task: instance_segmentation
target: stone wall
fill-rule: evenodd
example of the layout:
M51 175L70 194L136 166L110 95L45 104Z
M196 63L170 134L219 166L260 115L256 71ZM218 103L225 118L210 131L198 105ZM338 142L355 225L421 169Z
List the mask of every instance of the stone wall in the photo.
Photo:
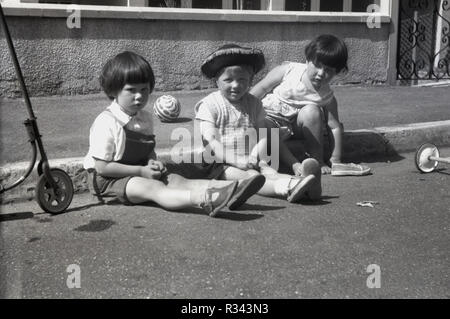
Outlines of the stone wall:
M130 12L127 17L84 17L82 11L80 28L69 29L66 24L66 17L60 13L52 16L34 14L29 16L9 15L7 19L30 95L81 94L95 93L100 90L97 78L102 66L107 59L123 50L132 50L139 53L148 59L154 69L156 77L156 90L162 91L203 89L213 86L211 82L201 76L200 67L203 59L213 50L226 43L232 42L242 45L260 48L266 55L266 68L257 76L256 81L270 69L284 61L304 61L304 48L311 39L323 33L331 33L344 39L349 48L349 74L337 77L336 82L341 84L354 83L370 84L375 83L385 83L388 77L389 23L384 23L378 28L368 28L364 22L332 22L290 21L276 22L273 17L264 22L264 17L258 17L257 21L225 21L173 19L130 18ZM0 96L10 97L15 96L20 92L4 36L3 31L0 35Z

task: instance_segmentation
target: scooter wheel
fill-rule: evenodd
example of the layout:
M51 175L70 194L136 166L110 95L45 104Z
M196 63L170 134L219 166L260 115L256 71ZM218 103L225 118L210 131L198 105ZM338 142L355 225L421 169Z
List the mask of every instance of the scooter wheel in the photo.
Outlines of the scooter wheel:
M420 146L416 151L415 160L416 168L423 173L428 173L432 172L436 169L438 165L438 161L431 160L430 157L439 157L439 151L437 147L433 144L429 143L425 143Z
M51 169L50 172L52 177L57 185L57 189L52 188L44 175L40 176L37 184L35 194L36 200L41 208L45 211L51 214L55 214L60 213L66 210L70 204L73 198L74 192L72 181L68 174L64 171L60 169Z

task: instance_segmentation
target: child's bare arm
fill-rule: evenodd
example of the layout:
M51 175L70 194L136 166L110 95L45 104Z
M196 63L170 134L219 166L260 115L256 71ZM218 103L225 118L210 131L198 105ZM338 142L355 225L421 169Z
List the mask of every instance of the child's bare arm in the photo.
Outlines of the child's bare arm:
M95 159L95 168L97 172L101 175L109 177L118 178L130 176L143 177L151 179L157 179L161 176L161 172L153 166L147 165L149 166L127 165L110 161L111 162Z
M276 67L273 69L259 82L248 92L259 99L262 99L267 93L271 92L274 87L281 83L281 82L288 67L289 66L285 64Z
M253 148L250 153L250 155L248 161L248 165L252 166L253 168L257 166L259 162L268 163L270 160L267 154L268 142L268 141L267 137L261 137L258 142Z
M328 112L328 125L331 129L334 139L334 147L330 161L332 163L340 163L342 158L343 138L343 127L339 120L337 102L335 98L325 107Z
M200 131L204 140L207 141L209 146L214 153L214 157L218 162L230 164L238 168L242 169L246 168L247 163L241 163L239 158L236 158L235 154L230 154L225 152L224 149L223 144L219 141L217 137L219 133L217 129L213 123L206 121L201 121L200 126Z
M255 165L260 161L267 163L271 160L268 155L268 136L270 133L270 129L267 128L265 117L266 115L261 105L261 110L258 114L256 121L256 127L258 131L258 142L253 148L250 152L250 156L249 161L250 164Z

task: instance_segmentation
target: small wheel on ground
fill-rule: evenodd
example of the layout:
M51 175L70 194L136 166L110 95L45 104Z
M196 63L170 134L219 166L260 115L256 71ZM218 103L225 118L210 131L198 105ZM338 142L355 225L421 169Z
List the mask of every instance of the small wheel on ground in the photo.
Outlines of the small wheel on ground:
M55 190L43 175L40 176L36 187L35 196L36 200L41 208L45 211L51 214L56 214L65 211L69 206L73 198L74 192L72 181L68 174L63 170L54 168L50 170L51 175L56 183L57 187Z
M415 157L415 164L418 170L424 173L429 173L434 171L437 167L439 163L435 160L431 160L430 157L439 157L439 150L434 144L428 143L423 144L417 149Z

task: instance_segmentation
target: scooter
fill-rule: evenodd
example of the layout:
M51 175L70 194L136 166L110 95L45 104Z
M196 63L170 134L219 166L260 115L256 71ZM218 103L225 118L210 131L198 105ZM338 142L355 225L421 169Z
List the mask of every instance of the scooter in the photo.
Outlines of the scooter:
M39 149L41 159L37 166L37 171L39 176L35 192L35 198L41 208L45 211L51 214L56 214L65 211L69 206L73 198L74 192L72 181L68 174L63 170L56 168L50 168L38 128L36 120L28 93L10 34L1 4L0 5L0 16L1 24L5 34L10 54L14 64L16 75L19 81L27 109L29 116L24 122L32 148L32 158L28 167L24 175L11 185L7 186L0 185L0 194L1 194L19 185L30 175L34 168L37 157L37 149Z
M415 163L416 167L420 172L425 173L431 173L437 169L439 163L445 163L450 164L450 157L440 157L440 153L438 147L433 144L429 143L424 143L417 149L415 157Z

